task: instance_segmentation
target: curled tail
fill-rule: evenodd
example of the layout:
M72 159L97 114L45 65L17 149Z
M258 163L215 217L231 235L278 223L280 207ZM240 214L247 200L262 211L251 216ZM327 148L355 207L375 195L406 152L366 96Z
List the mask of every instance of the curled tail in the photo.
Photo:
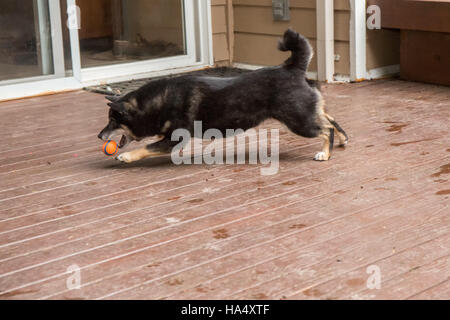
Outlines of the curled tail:
M285 65L293 67L298 68L306 72L306 71L313 56L313 51L311 46L308 40L304 37L293 30L289 28L284 34L283 39L280 40L278 47L280 51L291 51L292 55L285 63Z

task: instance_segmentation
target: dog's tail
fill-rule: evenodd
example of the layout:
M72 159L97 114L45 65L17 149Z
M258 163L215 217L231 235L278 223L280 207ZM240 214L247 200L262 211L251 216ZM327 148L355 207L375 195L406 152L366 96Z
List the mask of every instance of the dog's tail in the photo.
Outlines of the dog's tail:
M280 51L292 51L292 55L285 63L285 65L295 67L300 69L306 72L313 55L313 51L311 45L307 39L290 28L284 34L283 39L280 39L278 47Z

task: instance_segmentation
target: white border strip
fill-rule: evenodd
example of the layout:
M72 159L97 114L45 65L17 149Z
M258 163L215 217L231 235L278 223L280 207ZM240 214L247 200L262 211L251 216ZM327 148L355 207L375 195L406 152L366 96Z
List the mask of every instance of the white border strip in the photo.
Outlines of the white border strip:
M77 29L69 28L70 42L72 62L72 70L74 78L80 82L82 81L81 70L81 58L80 53L79 34ZM68 13L76 7L76 0L67 0L67 7ZM81 22L77 21L77 23L79 26ZM82 17L77 17L75 18L79 19Z
M339 74L335 74L334 78L335 82L342 83L346 83L350 82L350 77L349 75Z
M351 11L350 28L350 77L351 81L361 81L367 78L366 53L366 0L350 0Z
M135 80L169 75L195 71L205 69L205 65L197 64L199 65L179 68L173 68L159 71L147 72L119 77L114 78L107 81L94 80L81 83L75 77L70 77L46 80L40 79L36 81L0 86L0 102L5 101L33 97L43 95L57 94L62 92L78 90L88 86L89 86Z
M49 1L50 25L51 26L53 59L54 71L54 75L57 77L65 77L65 69L64 50L62 29L61 12L60 1Z
M386 66L372 69L367 72L366 76L366 80L373 80L387 78L397 75L400 73L400 65L388 65L390 66ZM335 82L351 82L350 78L348 75L336 74L335 75Z
M387 66L377 68L373 69L372 69L367 72L367 76L368 80L384 78L385 77L390 77L388 76L396 75L400 73L400 65L391 65Z
M203 39L202 44L202 57L208 57L207 61L204 61L210 66L214 66L213 38L212 17L212 7L211 0L206 0L206 4L202 1L200 1L200 5L206 5L205 9L201 7L200 9L201 13L206 11L206 19L200 19L200 28L201 38ZM204 22L206 22L206 33L205 28Z
M334 52L334 4L333 0L316 0L317 32L317 37L316 41L317 45L317 49L318 79L321 81L333 82L335 69Z

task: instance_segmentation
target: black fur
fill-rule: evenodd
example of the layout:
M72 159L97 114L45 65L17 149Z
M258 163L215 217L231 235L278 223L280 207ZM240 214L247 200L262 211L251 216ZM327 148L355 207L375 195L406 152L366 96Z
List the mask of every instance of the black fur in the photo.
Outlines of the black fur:
M334 147L334 141L335 137L334 128L330 129L329 139L330 147L330 151L332 151Z
M320 96L318 83L307 79L305 74L312 56L312 50L307 40L293 30L288 29L279 44L279 49L283 51L292 50L292 56L280 66L266 68L229 78L222 78L188 75L170 79L155 80L119 99L110 98L110 124L99 134L99 138L104 139L114 130L124 124L134 135L129 140L159 135L165 137L161 142L147 147L152 150L170 152L171 148L179 142L170 142L172 132L179 128L188 129L193 136L194 121L202 121L203 131L212 128L221 130L225 136L225 129L241 129L245 130L255 127L268 118L273 118L285 124L293 132L304 137L313 138L324 132L323 124L318 121L317 108Z
M348 135L346 133L336 121L329 119L331 120L329 120L331 124L335 127L337 131L341 133L345 136L346 140L348 140Z

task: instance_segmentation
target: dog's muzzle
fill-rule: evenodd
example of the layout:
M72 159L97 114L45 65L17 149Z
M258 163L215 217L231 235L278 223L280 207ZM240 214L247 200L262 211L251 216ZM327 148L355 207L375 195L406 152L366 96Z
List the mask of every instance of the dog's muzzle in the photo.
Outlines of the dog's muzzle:
M103 141L107 141L112 139L111 138L115 135L116 131L107 131L103 130L98 136L99 139ZM118 145L119 148L122 148L129 144L132 140L131 138L126 135L122 135L121 139Z

